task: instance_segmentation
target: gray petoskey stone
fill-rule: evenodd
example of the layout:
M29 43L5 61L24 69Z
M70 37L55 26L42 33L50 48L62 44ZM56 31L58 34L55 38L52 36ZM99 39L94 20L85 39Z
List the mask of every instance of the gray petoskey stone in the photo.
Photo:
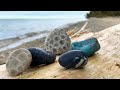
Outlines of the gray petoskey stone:
M71 39L70 38L63 30L59 29L56 29L53 31L46 37L45 42L45 47L46 51L50 51L55 54L58 55L62 54L63 53L68 51L69 50L70 50L71 43Z
M20 74L29 67L32 61L32 56L30 52L26 49L22 48L18 49L17 49L12 52L11 52L6 61L6 68L8 72L11 76L15 76Z

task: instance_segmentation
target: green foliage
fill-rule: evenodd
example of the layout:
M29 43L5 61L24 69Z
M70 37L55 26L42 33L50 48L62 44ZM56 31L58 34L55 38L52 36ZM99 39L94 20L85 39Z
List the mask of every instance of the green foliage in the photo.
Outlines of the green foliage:
M102 17L115 16L120 16L120 11L90 11L90 12L86 14L86 18L95 17L100 18L98 17Z

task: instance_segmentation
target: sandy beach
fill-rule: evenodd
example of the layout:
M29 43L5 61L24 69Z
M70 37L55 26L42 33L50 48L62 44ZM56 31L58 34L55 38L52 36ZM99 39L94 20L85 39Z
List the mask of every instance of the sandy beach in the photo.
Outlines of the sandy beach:
M30 33L29 33L19 37L13 38L2 40L0 42L0 65L5 64L7 57L10 53L12 51L18 48L24 48L35 47L39 47L44 48L44 41L47 35L47 34L51 33L48 31L44 31L46 32ZM120 17L110 17L106 18L91 18L87 20L88 23L85 29L86 30L89 32L98 32L107 28L115 25L120 24ZM81 21L83 22L79 22L74 24L69 25L69 27L66 27L63 29L65 32L72 31L74 32L72 34L76 33L79 29L80 30L85 23L87 21ZM20 43L19 45L15 46L16 44ZM44 34L45 34L44 36L40 36Z
M92 18L88 19L88 26L87 24L86 29L89 29L89 31L96 32L100 31L112 26L116 25L120 23L120 17L108 17L104 18Z

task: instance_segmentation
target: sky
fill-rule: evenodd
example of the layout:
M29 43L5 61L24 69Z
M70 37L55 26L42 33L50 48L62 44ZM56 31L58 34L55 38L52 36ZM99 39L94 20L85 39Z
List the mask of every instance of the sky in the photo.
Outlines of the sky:
M0 11L0 19L78 19L85 18L86 13L90 12L88 11Z

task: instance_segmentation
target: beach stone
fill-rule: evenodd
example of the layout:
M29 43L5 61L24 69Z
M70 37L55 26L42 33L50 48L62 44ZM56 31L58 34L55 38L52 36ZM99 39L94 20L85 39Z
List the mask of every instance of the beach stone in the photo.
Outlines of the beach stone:
M2 65L6 63L6 59L2 58L0 58L0 65Z
M7 54L10 54L12 52L7 52Z
M0 58L5 58L5 56L6 55L2 54L1 53Z
M12 52L11 52L6 61L6 68L8 72L11 76L15 76L20 74L26 70L30 65L32 61L32 56L30 52L26 49L22 48L18 49L17 49Z
M32 47L27 49L31 52L32 56L32 61L30 66L36 66L44 64L45 65L50 64L54 62L56 58L56 55L51 52L45 51L44 49L35 47Z
M0 57L0 65L7 63L6 62L6 58L5 54L1 54Z
M82 41L77 42L73 42L71 45L71 50L79 50L85 53L88 57L91 56L100 49L100 45L98 41L95 37L90 37L92 38L88 38Z
M71 50L67 52L66 52L59 57L58 61L61 66L68 69L71 68L77 68L75 69L80 68L81 68L85 66L87 64L88 60L87 56L82 52L79 50Z
M53 31L46 37L45 42L45 47L46 51L50 51L55 54L58 55L62 54L63 53L68 51L69 49L70 51L71 40L69 36L61 29L56 29Z

